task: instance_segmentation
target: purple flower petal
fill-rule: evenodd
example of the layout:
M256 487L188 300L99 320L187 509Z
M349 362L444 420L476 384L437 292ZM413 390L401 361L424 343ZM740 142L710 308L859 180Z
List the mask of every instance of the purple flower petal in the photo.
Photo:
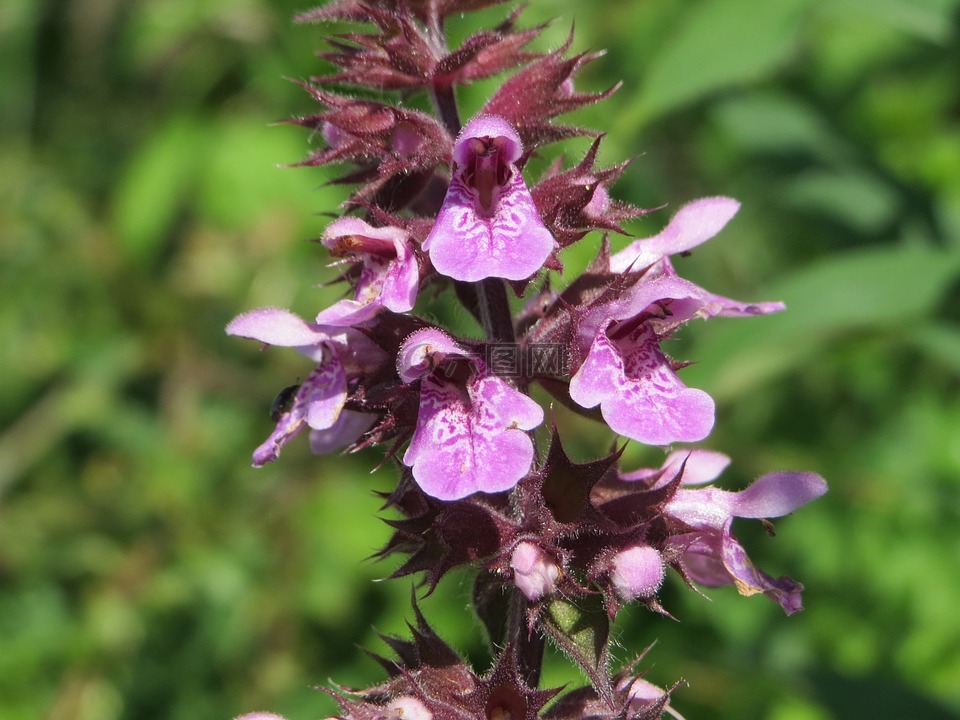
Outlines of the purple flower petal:
M513 163L521 157L523 150L522 142L514 126L502 117L495 115L480 114L473 117L462 129L455 142L453 153L454 162L461 168L466 167L471 161L476 153L474 140L481 138L498 139L503 161L507 163Z
M742 545L729 534L729 528L725 528L722 538L722 559L724 565L731 575L732 581L741 595L748 596L762 592L780 605L788 616L802 610L801 592L803 585L785 576L775 579L756 567L751 561Z
M664 509L664 513L681 520L692 527L718 529L726 525L733 517L754 518L770 518L783 516L824 494L828 488L822 476L807 472L780 472L765 475L755 481L748 488L737 492L725 491L717 488L679 489Z
M669 323L676 323L691 318L703 304L703 290L691 282L678 277L666 276L638 283L620 299L606 306L610 319L621 320L632 318L651 309L656 304L662 304L669 308Z
M294 404L303 403L305 407L305 417L308 425L314 429L325 429L330 427L337 421L347 397L347 383L343 365L338 356L332 354L330 360L318 366L307 376L297 393Z
M443 500L457 500L478 491L493 493L510 489L529 471L534 455L532 441L526 432L543 422L543 411L534 401L494 375L477 375L468 382L466 390L431 373L422 378L420 408L415 431L402 462L412 468L415 480L428 495Z
M346 380L342 363L336 353L330 353L326 362L320 364L311 372L297 390L289 409L281 414L271 435L253 453L253 466L259 467L278 458L284 445L308 426L316 430L323 430L336 425L347 396Z
M255 339L267 344L288 347L307 347L326 341L329 337L324 328L313 323L309 323L290 311L278 308L262 308L243 313L232 320L226 327L227 334Z
M671 255L687 251L713 237L722 230L739 209L740 202L723 196L696 200L682 207L660 233L653 237L636 240L623 250L613 255L610 260L611 272L620 273L631 269L639 271Z
M619 479L633 482L650 478L659 475L660 479L654 487L659 487L673 480L682 467L684 472L680 483L685 486L703 484L715 480L730 463L730 458L722 453L701 449L675 451L669 454L660 469L651 469L643 468L632 472L619 475Z
M397 370L402 380L407 383L413 382L436 367L449 357L469 357L471 354L469 350L459 344L447 334L436 328L424 328L413 333L406 338L400 348L397 358Z
M252 457L252 466L261 467L267 463L274 461L278 458L283 446L301 432L306 425L304 411L302 407L296 412L284 412L279 418L273 431L267 439L259 446L255 450Z
M532 602L553 592L560 574L560 569L556 562L536 544L525 541L519 543L514 549L511 556L510 566L514 573L514 582L518 589Z
M387 361L387 353L368 337L359 331L352 328L331 328L331 346L335 349L343 364L348 377L352 377L374 372Z
M690 543L689 536L672 536L670 544L676 546L687 545L681 561L690 580L706 587L721 587L733 584L741 595L747 596L762 593L779 603L788 616L802 610L801 592L804 586L784 575L776 580L755 566L740 543L730 533L729 523L719 531L706 534Z
M717 588L732 584L733 580L729 572L723 564L721 558L721 551L722 539L720 533L690 533L688 534L671 536L667 542L668 548L683 550L682 563L685 570L692 581L700 585L711 588Z
M341 299L318 314L316 319L320 323L333 326L340 326L359 327L373 318L379 311L383 304L376 298L366 302L347 299Z
M452 182L433 228L423 245L438 273L457 280L476 281L491 277L519 280L528 278L540 269L557 244L544 225L519 172L515 171L513 179L500 188L490 212L484 212L476 193L456 178Z
M356 412L351 410L342 410L333 425L324 429L312 429L309 436L311 451L319 455L331 453L353 443L370 428L376 418L374 414Z
M752 303L745 303L721 296L704 292L704 305L700 312L707 317L748 317L769 314L783 311L787 308L784 303L776 301Z
M735 493L731 505L733 515L745 518L766 518L779 517L790 513L803 505L816 499L827 492L827 482L820 476L812 472L782 471L761 476L745 489Z
M703 290L689 281L673 276L661 276L653 279L640 281L616 300L591 307L586 311L578 324L577 332L581 351L586 351L599 333L608 326L611 320L629 320L646 313L653 315L664 315L664 323L677 324L694 316L703 305Z
M335 255L348 255L360 259L362 267L354 298L341 300L318 315L316 321L323 325L355 326L370 320L383 306L397 313L413 309L419 285L419 270L409 236L401 229L394 227L375 228L359 218L343 217L330 224L324 233L323 242Z
M571 399L587 409L599 405L605 421L617 433L646 444L665 445L675 442L693 442L705 438L712 428L714 420L714 402L706 393L683 385L660 350L656 335L642 324L626 336L613 342L604 331L597 335L585 361L572 378L569 386Z
M522 145L515 129L504 119L494 116L478 116L469 122L458 137L454 150L454 174L434 226L422 246L429 254L434 267L440 274L462 281L477 281L489 277L523 280L537 272L558 244L544 225L534 202L515 163L522 153Z

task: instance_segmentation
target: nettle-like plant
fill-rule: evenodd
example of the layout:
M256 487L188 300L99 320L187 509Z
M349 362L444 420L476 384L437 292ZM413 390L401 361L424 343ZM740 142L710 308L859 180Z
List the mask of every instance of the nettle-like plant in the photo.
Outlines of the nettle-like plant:
M240 315L227 326L227 333L297 350L315 364L301 382L280 394L273 434L252 454L256 467L277 459L284 445L305 430L316 454L385 444L400 466L399 481L384 503L395 511L392 537L378 555L404 558L392 577L417 575L429 592L454 568L474 569L473 607L488 633L495 661L484 674L474 670L432 630L414 601L412 638L383 637L396 657L379 657L388 679L366 690L335 690L341 717L354 720L654 718L672 712L670 692L643 680L636 660L614 673L609 666L609 624L624 604L635 602L668 616L657 596L670 569L691 588L734 585L742 595L763 593L790 614L801 610L801 585L787 577L775 579L755 567L731 530L734 519L781 517L827 491L823 478L806 472L771 472L737 493L712 486L730 459L705 449L672 449L659 468L624 470L619 464L622 449L582 465L566 455L559 432L529 392L537 384L561 404L640 444L667 447L704 440L714 426L715 404L706 392L686 387L677 374L686 363L668 357L661 345L694 318L743 317L784 310L781 302L745 303L715 295L678 276L671 261L716 235L739 210L737 201L720 196L683 205L661 232L611 253L606 234L627 234L621 223L648 212L612 197L609 190L629 163L597 168L598 132L554 122L558 115L602 101L617 89L587 94L576 90L573 77L597 54L567 54L573 38L548 54L527 49L543 28L519 28L519 10L451 50L443 29L448 16L499 4L499 0L339 0L299 16L300 22L364 22L364 29L333 36L324 57L337 71L302 84L323 110L293 121L322 134L326 144L301 164L347 166L338 182L355 186L343 216L327 225L321 242L337 260L353 292L307 321L284 309L258 309ZM461 337L416 314L418 294L428 290L433 297L448 290L483 326L485 337ZM559 290L543 279L546 270L561 270L559 252L592 232L605 233L599 253L582 275ZM549 639L583 669L590 685L572 690L538 688L545 642ZM546 145L583 135L596 138L582 160L569 168L554 163L537 180L522 175L528 159ZM454 90L473 81L512 72L478 113L462 125ZM404 107L417 92L429 95L434 114ZM509 293L525 299L520 312L511 311ZM257 712L244 720L277 718Z

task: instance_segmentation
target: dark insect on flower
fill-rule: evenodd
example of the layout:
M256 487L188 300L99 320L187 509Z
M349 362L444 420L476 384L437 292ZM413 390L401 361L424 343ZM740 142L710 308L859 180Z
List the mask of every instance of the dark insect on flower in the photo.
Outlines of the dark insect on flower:
M270 417L274 422L278 422L283 414L290 411L297 392L302 385L298 383L283 388L276 396L271 404L270 413Z

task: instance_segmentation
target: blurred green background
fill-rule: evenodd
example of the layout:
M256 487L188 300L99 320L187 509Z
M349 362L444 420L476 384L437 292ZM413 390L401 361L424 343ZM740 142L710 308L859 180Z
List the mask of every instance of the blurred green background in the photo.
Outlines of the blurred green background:
M324 716L333 706L313 685L370 683L381 675L356 644L384 651L370 629L401 633L409 608L410 580L374 584L395 566L364 561L387 536L372 490L390 489L395 469L369 474L381 456L312 458L301 438L267 469L250 469L249 453L271 431L267 408L276 392L309 370L300 355L225 337L223 325L240 310L283 305L309 317L337 296L323 253L312 243L345 193L325 186L325 171L277 167L300 160L320 139L274 120L315 111L304 91L284 79L319 73L323 27L292 25L291 15L310 6L290 0L13 0L0 4L0 534L0 717L4 720L195 720L270 708L297 720ZM745 300L784 299L791 310L779 316L690 326L673 354L700 361L683 376L718 399L718 427L704 445L734 456L724 486L736 489L763 472L789 467L818 471L831 482L828 496L779 523L774 540L744 521L737 531L760 567L804 581L806 612L788 619L772 602L722 589L700 598L673 579L663 597L679 624L633 607L617 621L615 657L621 662L656 640L647 678L664 686L686 678L673 703L689 719L960 718L960 3L956 0L645 0L580 3L538 0L524 13L527 25L558 16L537 47L554 47L576 19L575 50L610 49L582 75L579 88L601 90L621 78L625 85L610 101L575 118L609 133L601 157L607 164L640 154L614 194L643 206L670 206L632 225L636 234L653 234L686 199L720 193L740 198L744 209L720 237L678 262L678 270L714 291ZM451 575L421 607L448 640L483 666L479 627L466 611L470 578ZM607 431L559 415L573 455L595 457L610 445ZM472 87L461 96L466 115L477 109L495 82ZM570 269L584 264L599 243L591 236L566 257ZM454 35L503 17L502 7L455 24ZM549 680L579 681L563 659L550 656ZM627 468L659 462L656 453L630 446ZM564 149L575 160L587 145L576 141Z

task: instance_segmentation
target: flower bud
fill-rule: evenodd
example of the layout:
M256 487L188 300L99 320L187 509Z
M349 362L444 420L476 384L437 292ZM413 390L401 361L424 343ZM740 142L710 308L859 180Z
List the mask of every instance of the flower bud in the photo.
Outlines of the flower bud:
M685 720L669 703L669 693L663 689L639 677L629 680L628 699L628 709L630 713L641 713L649 710L659 704L663 703L661 712L665 712L680 720Z
M663 581L665 574L665 567L659 551L647 545L637 545L622 551L614 557L611 564L610 579L617 593L623 600L628 601L638 598L648 598L656 593Z
M423 702L412 696L402 696L393 700L386 706L387 712L385 717L389 720L432 720L433 715Z
M530 601L534 601L554 591L560 570L556 563L538 546L530 542L520 542L513 551L510 564L514 572L514 581L517 587Z

